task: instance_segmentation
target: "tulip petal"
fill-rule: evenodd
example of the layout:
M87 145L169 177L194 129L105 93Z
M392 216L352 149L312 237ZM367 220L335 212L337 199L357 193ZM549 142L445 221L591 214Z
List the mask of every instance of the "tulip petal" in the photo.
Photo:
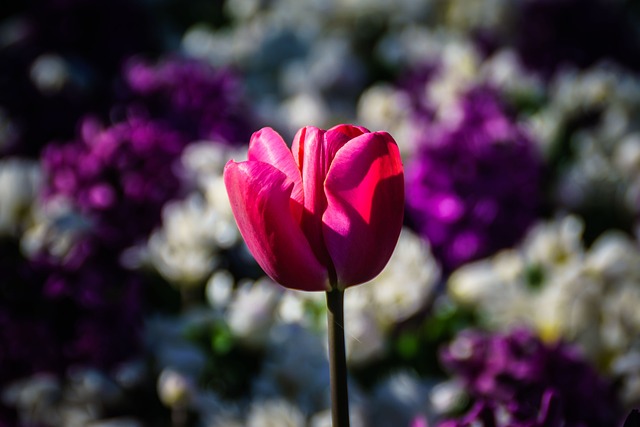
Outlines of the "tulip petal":
M322 228L322 215L327 205L324 189L324 181L329 165L324 148L324 131L315 127L308 126L299 130L294 138L292 149L293 155L296 160L301 171L304 194L304 211L301 222L304 232L308 239L315 254L322 263L332 269L330 257L326 250Z
M291 198L303 205L304 201L303 197L302 176L290 150L281 136L271 128L266 127L258 131L254 132L251 138L248 153L248 160L265 162L273 166L277 169L285 173L288 178L295 184L292 193Z
M377 132L364 134L347 142L337 153L325 180L325 189L328 205L323 217L323 231L325 242L335 268L339 287L343 288L368 281L380 273L388 261L395 247L401 230L404 211L404 180L402 163L397 145L391 136L385 132Z
M290 210L290 196L294 186L285 173L266 163L255 161L239 162L229 161L225 167L224 178L233 213L241 233L249 249L266 274L275 281L288 288L310 291L328 291L328 272L315 256L310 245Z
M344 124L340 124L326 131L325 136L325 150L329 159L329 163L331 163L337 152L341 148L350 140L355 138L365 133L370 133L367 129L363 127Z

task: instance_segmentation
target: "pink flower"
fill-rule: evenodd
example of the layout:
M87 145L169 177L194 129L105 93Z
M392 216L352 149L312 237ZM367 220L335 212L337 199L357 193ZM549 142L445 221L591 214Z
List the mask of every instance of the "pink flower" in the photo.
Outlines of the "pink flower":
M371 280L384 268L394 249L402 226L404 206L404 183L403 168L398 148L393 138L386 132L370 132L365 128L348 125L339 125L326 131L310 126L298 130L290 150L280 135L269 127L252 134L246 162L227 162L224 174L225 183L235 218L243 238L260 266L275 281L288 288L311 291L328 291L334 286L341 289Z

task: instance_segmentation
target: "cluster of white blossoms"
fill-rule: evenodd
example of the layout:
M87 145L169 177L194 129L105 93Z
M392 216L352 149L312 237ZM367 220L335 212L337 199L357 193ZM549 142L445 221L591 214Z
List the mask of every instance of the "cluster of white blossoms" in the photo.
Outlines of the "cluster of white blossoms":
M301 2L282 0L268 3L250 0L226 3L227 12L234 20L234 26L221 29L214 29L201 24L193 26L183 36L182 49L187 55L204 59L216 65L230 65L244 70L248 91L254 95L254 107L264 122L291 134L304 125L312 125L325 128L336 122L348 122L347 117L353 117L353 101L364 87L366 80L366 66L348 37L353 32L344 27L354 21L337 16L346 12L347 8L337 7L330 2Z
M587 357L603 370L624 382L623 398L626 403L640 402L640 313L637 309L640 304L640 248L637 242L620 232L610 230L598 238L588 249L581 242L583 224L577 217L569 216L547 223L542 223L533 228L519 247L501 252L491 258L463 266L450 277L448 284L449 293L457 302L475 307L488 327L503 330L523 325L533 328L546 341L566 340L577 343Z
M162 214L162 226L150 235L147 246L139 255L170 282L180 286L198 285L204 283L217 266L217 253L221 250L230 248L239 242L239 234L230 207L223 181L223 171L225 163L231 158L238 160L245 156L244 150L234 150L219 144L204 141L191 144L185 150L182 156L182 163L186 175L185 180L193 183L196 188L182 200L172 201L164 206Z
M427 244L409 230L403 229L397 247L388 264L378 277L368 283L347 289L345 293L345 328L347 357L351 364L367 363L385 354L387 336L394 326L417 314L430 303L440 276L440 269L430 252ZM206 286L210 304L223 309L225 318L236 337L252 347L260 347L268 343L270 331L279 324L296 324L322 332L326 326L324 322L324 294L286 290L266 278L255 281L244 281L234 286L233 281L228 273L217 271Z
M369 62L374 61L394 69L430 60L435 50L440 50L453 39L460 44L467 32L499 22L504 25L511 20L515 3L503 0L474 0L469 8L469 2L434 0L425 2L377 0L373 1L353 0L314 1L302 3L292 0L261 1L255 0L242 0L225 3L225 9L235 25L216 29L201 23L192 26L183 36L181 47L185 55L205 59L215 65L233 66L244 70L249 93L257 93L255 107L264 121L292 133L304 124L327 128L335 123L352 121L358 116L353 106L371 80ZM448 85L434 85L450 93L452 84L459 81L461 72L470 79L472 69L458 61L441 74L455 73ZM425 29L425 22L433 22L433 31ZM363 52L362 43L372 44ZM383 124L376 122L373 128L379 129Z
M380 274L370 282L345 290L345 330L348 361L353 364L364 363L381 356L386 352L386 337L393 327L415 315L430 303L441 273L438 265L432 256L428 245L414 233L405 228L402 232L395 250L388 264Z
M147 346L156 357L161 374L158 380L158 392L165 404L171 408L192 407L211 426L249 425L258 427L275 425L321 427L330 425L329 381L327 351L325 294L286 290L265 277L256 280L242 279L238 284L230 273L218 268L207 281L205 292L209 307L197 306L185 309L179 317L150 318L145 329ZM408 230L403 230L396 250L383 272L371 282L347 290L345 294L345 317L348 362L353 366L374 361L385 354L388 335L395 325L417 314L429 304L440 277L440 270L425 243ZM251 399L238 401L224 399L197 385L207 359L202 349L185 338L188 330L219 324L229 333L232 342L248 351L261 355L260 370L250 381ZM379 385L374 394L366 394L352 381L350 392L353 408L353 425L382 426L387 424L374 414L381 407L379 400L385 400L389 408L393 407L384 420L410 420L418 410L425 412L430 388L414 377L410 382L422 391L420 395L410 396L398 392L397 381ZM380 396L395 396L391 400Z
M142 423L133 418L124 416L111 418L107 417L110 408L124 403L127 398L127 393L140 386L145 377L143 364L137 361L124 364L109 375L97 369L80 367L72 369L63 377L47 373L37 373L14 382L3 389L1 395L2 401L15 407L20 415L20 425L37 425L79 427L142 427Z
M232 26L215 29L202 23L196 24L187 30L182 38L181 49L186 55L207 60L217 66L231 66L243 69L248 92L256 94L254 106L262 120L291 135L304 124L327 128L336 123L358 122L374 130L384 129L390 132L403 148L414 139L404 117L410 111L400 95L391 95L387 82L369 86L371 61L393 70L404 70L419 64L439 62L441 68L434 83L425 88L425 99L433 100L441 116L453 115L457 95L471 84L486 83L496 84L519 94L539 91L543 83L522 68L511 50L501 50L485 61L468 36L473 31L490 27L502 34L512 31L514 14L520 2L500 0L449 1L431 0L426 2L377 0L373 1L351 0L316 1L301 3L291 0L262 1L243 0L225 3L225 10L233 20ZM360 45L364 43L371 44L365 54Z
M618 204L636 215L640 212L640 135L638 131L640 107L640 79L634 74L614 64L600 63L584 71L569 70L559 73L551 84L549 91L550 101L530 119L532 129L546 145L546 152L559 149L555 143L561 135L577 123L581 125L571 135L565 150L571 153L567 167L562 171L556 191L556 197L560 203L572 209L578 208L590 203ZM604 197L609 202L602 202Z

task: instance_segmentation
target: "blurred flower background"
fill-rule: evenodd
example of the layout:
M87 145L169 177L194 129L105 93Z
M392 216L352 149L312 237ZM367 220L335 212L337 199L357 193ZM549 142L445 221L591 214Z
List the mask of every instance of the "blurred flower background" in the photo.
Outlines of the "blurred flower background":
M235 225L221 178L227 159L242 160L252 131L270 125L290 141L298 127L352 123L392 133L401 148L406 174L406 223L388 268L372 282L346 291L345 308L352 426L619 427L630 409L640 406L640 6L629 0L32 0L0 2L0 427L236 427L325 427L330 425L324 295L285 290L266 278L245 247Z

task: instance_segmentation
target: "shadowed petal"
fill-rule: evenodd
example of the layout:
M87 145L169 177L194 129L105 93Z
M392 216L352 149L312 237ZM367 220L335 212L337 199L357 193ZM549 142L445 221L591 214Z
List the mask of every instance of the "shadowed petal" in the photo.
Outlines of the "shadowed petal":
M402 227L404 199L404 183L403 168L398 148L392 137L384 131L362 135L348 142L337 152L325 181L325 189L328 205L323 217L323 232L326 245L336 270L339 287L343 288L368 281L380 273L388 261L395 247Z
M324 180L329 166L325 151L324 135L325 131L312 126L308 126L299 130L294 138L292 148L293 156L297 161L301 171L304 194L304 212L302 216L302 227L313 250L320 262L330 267L331 259L325 247L322 229L322 216L327 204L324 192Z
M258 263L273 280L288 288L311 291L324 291L328 289L327 270L317 259L299 225L295 220L290 209L290 195L294 186L284 173L267 163L251 161L237 163L231 160L225 167L224 179L234 216L244 240Z
M325 140L325 151L328 157L329 164L331 163L337 152L341 148L350 140L355 138L365 133L370 133L367 129L363 127L344 124L340 124L326 131L324 138Z
M251 138L248 153L248 161L259 161L267 163L286 174L290 181L294 183L294 186L291 197L301 205L304 203L302 181L302 176L290 150L280 135L271 128L266 127L258 131L254 132Z

